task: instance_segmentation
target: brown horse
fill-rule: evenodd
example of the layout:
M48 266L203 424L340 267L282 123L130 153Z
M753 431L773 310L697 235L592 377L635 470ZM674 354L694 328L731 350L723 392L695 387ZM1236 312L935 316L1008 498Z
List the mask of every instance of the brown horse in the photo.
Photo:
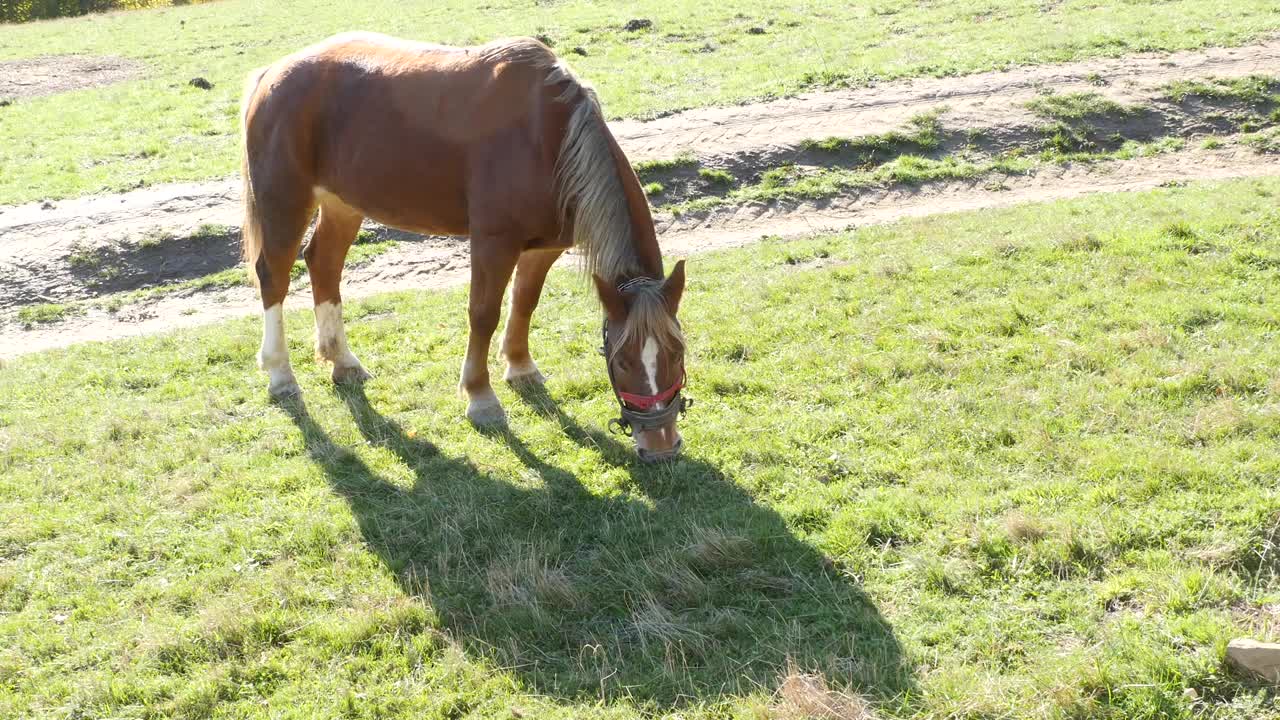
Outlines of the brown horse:
M303 237L318 208L318 222L303 254L310 276L315 310L317 358L332 362L334 383L361 382L370 377L347 345L341 314L340 281L346 255L365 217L413 232L471 237L470 333L459 385L468 398L467 417L477 424L502 423L506 416L489 380L488 355L507 284L516 276L501 349L507 382L544 382L528 349L529 324L550 266L567 249L576 244L593 279L605 314L604 350L611 384L622 411L621 425L632 433L642 460L672 458L682 447L675 420L683 407L684 341L675 315L684 289L683 261L666 278L647 199L633 170L607 127L595 95L543 44L531 38L507 39L476 47L450 47L415 43L375 34L338 35L250 74L243 101L244 255L260 290L264 309L264 336L257 363L269 376L269 390L274 397L299 393L285 342L282 305Z

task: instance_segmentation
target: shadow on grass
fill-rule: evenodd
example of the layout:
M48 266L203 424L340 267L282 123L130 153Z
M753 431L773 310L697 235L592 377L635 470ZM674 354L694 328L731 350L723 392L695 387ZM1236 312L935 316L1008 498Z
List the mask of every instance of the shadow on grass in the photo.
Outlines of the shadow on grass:
M366 542L394 574L405 592L423 599L438 613L443 627L471 654L514 673L534 692L570 701L627 698L663 709L777 687L788 667L823 674L828 681L882 701L908 693L913 679L892 630L866 595L815 549L793 536L777 513L758 504L713 466L692 457L664 467L634 464L632 450L603 433L583 428L543 391L524 390L521 395L543 416L557 422L571 441L599 450L626 491L606 497L591 492L570 472L545 462L510 429L493 432L525 466L526 478L497 477L460 458L450 458L376 410L359 387L339 390L365 440L393 453L415 473L411 489L384 479L350 451L334 443L300 402L284 405L302 433L309 453L353 511Z
M204 278L240 266L242 261L241 229L221 226L203 226L188 234L182 235L157 234L149 238L135 238L131 241L77 250L68 259L68 271L83 285L97 295L127 291ZM366 228L360 242L428 242L422 235L383 226ZM21 288L15 287L0 287L0 299L8 299L10 293L16 293L14 298L25 303L32 302L39 298L30 297L30 288Z

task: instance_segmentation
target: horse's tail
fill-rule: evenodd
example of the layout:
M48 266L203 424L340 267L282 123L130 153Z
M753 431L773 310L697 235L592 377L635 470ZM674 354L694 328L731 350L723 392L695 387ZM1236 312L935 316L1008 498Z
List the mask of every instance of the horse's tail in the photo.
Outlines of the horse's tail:
M262 251L262 225L258 211L253 185L251 160L249 146L249 112L260 83L268 68L264 67L253 71L247 76L241 107L242 145L242 194L244 210L242 229L242 241L243 257L246 262L252 282L256 285L258 281L255 265Z

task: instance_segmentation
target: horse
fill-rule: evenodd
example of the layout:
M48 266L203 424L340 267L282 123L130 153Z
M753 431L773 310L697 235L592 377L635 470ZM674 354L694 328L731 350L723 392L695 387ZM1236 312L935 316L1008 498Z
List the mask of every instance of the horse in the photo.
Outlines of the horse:
M333 383L361 383L372 377L348 346L342 318L340 283L346 255L365 218L414 233L470 237L469 335L458 388L467 399L466 418L479 427L505 424L505 412L489 381L488 356L507 285L514 279L501 347L507 383L540 385L546 381L528 351L530 322L550 267L566 250L576 246L604 313L602 354L621 417L609 425L631 435L643 461L671 460L683 449L676 422L689 401L683 398L685 340L676 316L686 284L683 259L666 276L647 198L630 164L606 124L596 93L544 44L534 38L508 38L469 48L427 44L371 33L345 33L322 41L248 74L242 102L243 255L262 301L264 329L257 365L268 374L268 393L277 398L300 395L287 350L282 307L305 232L318 215L312 235L303 252L314 303L316 360L331 363Z

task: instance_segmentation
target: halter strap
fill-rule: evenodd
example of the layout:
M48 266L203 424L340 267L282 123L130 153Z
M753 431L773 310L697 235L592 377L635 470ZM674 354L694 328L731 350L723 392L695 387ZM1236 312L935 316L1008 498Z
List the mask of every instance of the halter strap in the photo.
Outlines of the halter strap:
M609 427L611 431L629 435L633 429L641 431L661 427L683 415L693 404L693 399L678 397L687 380L685 369L681 367L680 378L670 387L654 395L642 395L622 392L617 389L613 369L608 356L608 318L606 314L602 324L602 344L599 352L606 358L606 367L610 383L620 410L620 417L609 421ZM653 281L644 277L635 277L618 285L618 291L624 293L643 283Z
M642 284L650 282L655 282L653 279L642 276L637 276L618 285L617 290L621 293L625 293Z
M673 399L683 389L686 377L682 369L679 380L670 387L655 395L640 395L615 391L618 397L624 405L633 406L641 410L649 410L660 404L665 405Z

